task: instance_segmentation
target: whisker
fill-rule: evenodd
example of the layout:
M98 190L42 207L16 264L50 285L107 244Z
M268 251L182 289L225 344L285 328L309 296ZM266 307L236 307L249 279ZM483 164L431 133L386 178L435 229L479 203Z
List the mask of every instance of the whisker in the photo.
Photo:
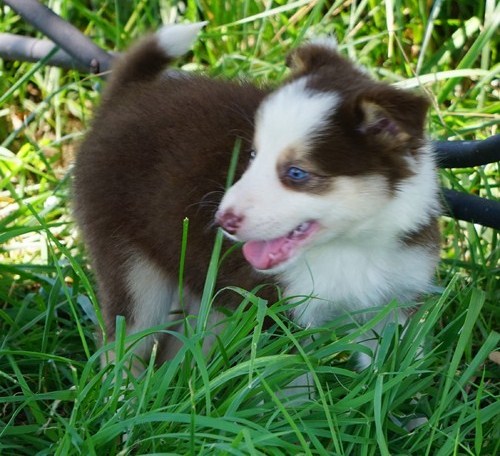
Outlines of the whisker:
M193 207L198 207L197 215L199 213L199 209L204 208L214 208L214 214L218 207L223 195L226 192L223 190L215 190L207 193L199 200L189 205L186 209L189 209ZM213 196L217 196L217 200L209 200Z

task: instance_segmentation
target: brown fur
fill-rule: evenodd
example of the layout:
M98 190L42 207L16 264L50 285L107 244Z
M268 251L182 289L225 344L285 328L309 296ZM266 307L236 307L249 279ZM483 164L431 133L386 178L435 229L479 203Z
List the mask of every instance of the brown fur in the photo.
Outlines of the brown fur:
M426 225L420 227L416 230L408 233L402 238L402 241L405 246L411 247L415 246L427 248L432 255L439 255L440 247L440 233L438 224L438 220L434 218Z

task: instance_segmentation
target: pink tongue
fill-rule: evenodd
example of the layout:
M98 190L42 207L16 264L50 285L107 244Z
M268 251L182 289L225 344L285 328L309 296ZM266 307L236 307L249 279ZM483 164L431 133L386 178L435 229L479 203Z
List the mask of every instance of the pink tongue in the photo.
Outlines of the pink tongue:
M271 240L262 241L258 240L249 241L243 245L243 253L247 261L255 268L261 270L267 270L287 260L293 255L295 250L299 246L313 234L319 227L318 222L305 222L298 227L292 232L285 236Z
M273 266L286 260L290 255L293 244L293 241L284 236L270 241L250 241L244 244L243 249L243 253L246 259L251 265L257 269L264 270L272 268Z

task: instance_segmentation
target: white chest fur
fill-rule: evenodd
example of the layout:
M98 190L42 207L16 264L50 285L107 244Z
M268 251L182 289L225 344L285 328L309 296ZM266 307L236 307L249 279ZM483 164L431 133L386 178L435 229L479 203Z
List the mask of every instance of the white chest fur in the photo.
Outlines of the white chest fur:
M431 279L436 260L423 248L415 247L406 247L396 244L391 249L355 244L344 244L338 240L330 245L322 246L310 251L291 269L282 275L287 296L311 296L315 298L300 304L293 310L294 319L302 326L319 326L340 315L384 305L396 298L401 304L411 302L420 293L431 287Z

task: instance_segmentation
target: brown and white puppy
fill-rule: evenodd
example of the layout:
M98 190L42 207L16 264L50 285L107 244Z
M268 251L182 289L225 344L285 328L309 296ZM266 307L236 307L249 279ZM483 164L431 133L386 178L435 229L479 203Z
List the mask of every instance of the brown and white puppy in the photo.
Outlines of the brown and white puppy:
M437 182L432 151L423 131L428 103L424 98L375 81L339 54L334 45L327 41L308 43L290 54L291 77L277 90L259 89L249 84L223 81L189 74L164 72L168 63L188 50L202 25L169 25L137 44L117 63L91 129L79 152L74 171L75 212L92 260L109 337L113 338L116 315L125 315L129 334L168 322L179 308L178 281L183 218L190 218L185 281L188 311L196 313L212 247L215 219L230 237L244 243L242 252L236 251L222 263L217 287L232 285L250 289L263 282L275 281L287 296L312 296L293 310L293 318L303 326L319 326L341 314L384 305L393 300L408 304L430 289L439 249L439 236L436 219L439 211ZM223 189L233 149L239 139L251 160L240 160L236 183L224 194ZM147 357L151 347L151 340L137 350L139 355ZM395 318L403 324L408 318L402 309ZM376 349L373 334L366 336L368 346ZM362 368L370 363L368 355L360 360Z

